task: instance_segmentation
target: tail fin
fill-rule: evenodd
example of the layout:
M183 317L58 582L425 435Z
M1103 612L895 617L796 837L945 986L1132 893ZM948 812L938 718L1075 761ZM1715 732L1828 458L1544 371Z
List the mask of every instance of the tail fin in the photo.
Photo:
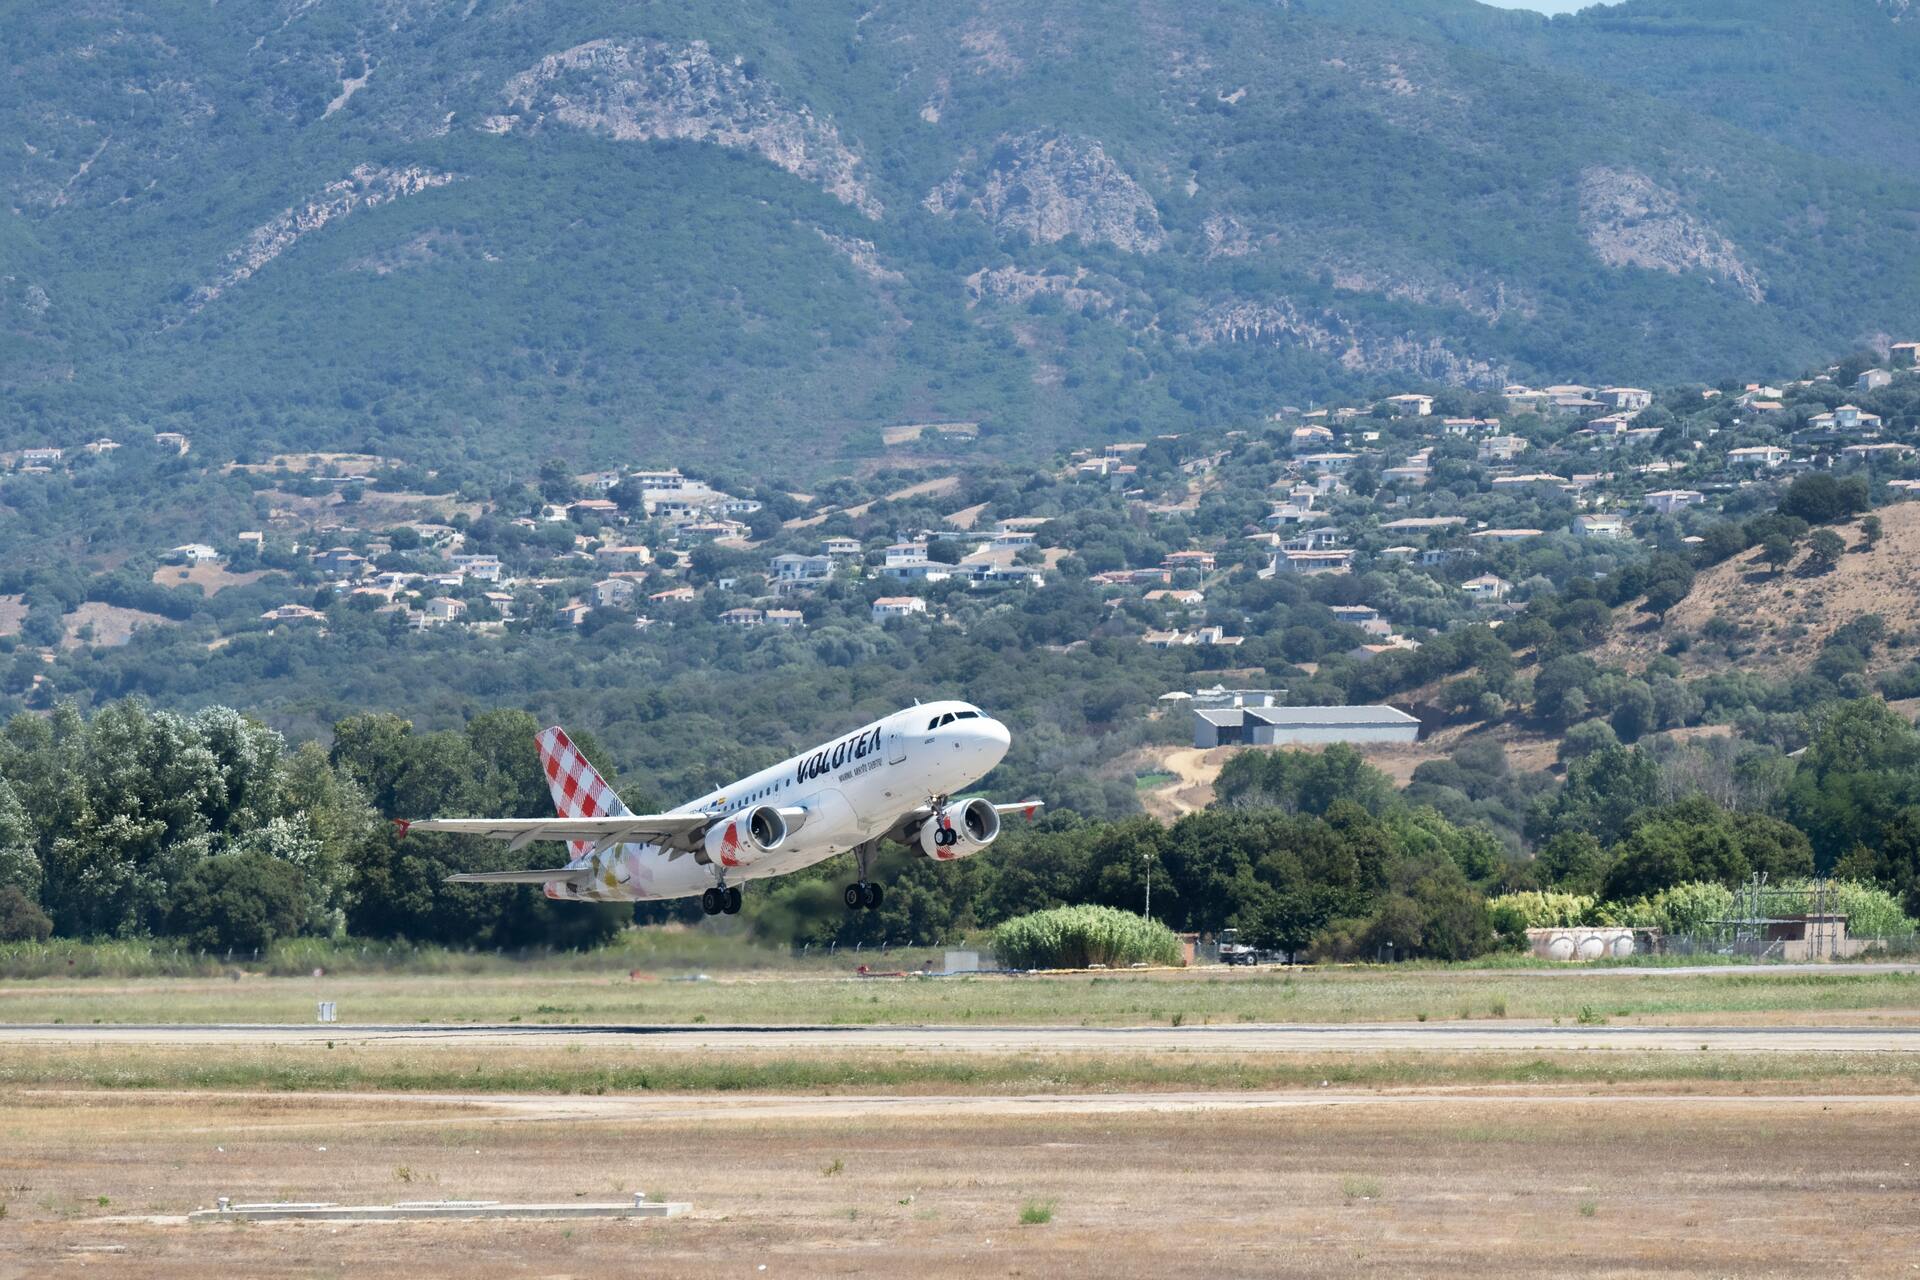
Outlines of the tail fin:
M547 778L557 815L570 818L626 815L630 811L559 725L541 730L536 739L541 766ZM572 861L584 858L593 847L590 841L573 841L568 846Z

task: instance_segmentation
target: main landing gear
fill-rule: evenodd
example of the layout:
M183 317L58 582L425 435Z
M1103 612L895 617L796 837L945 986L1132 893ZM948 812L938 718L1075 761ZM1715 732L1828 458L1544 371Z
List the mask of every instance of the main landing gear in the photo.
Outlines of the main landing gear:
M858 845L853 848L859 878L856 882L847 886L843 895L845 906L850 910L866 909L871 910L879 907L883 899L883 892L880 885L870 881L871 863L878 843L870 841Z
M743 899L740 887L719 885L705 889L701 897L701 905L705 914L711 916L719 914L735 915L741 911Z

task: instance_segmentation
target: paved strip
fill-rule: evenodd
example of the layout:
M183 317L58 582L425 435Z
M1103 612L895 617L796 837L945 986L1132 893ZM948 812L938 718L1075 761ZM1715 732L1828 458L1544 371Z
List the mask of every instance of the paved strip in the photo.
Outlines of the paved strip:
M586 1046L665 1051L818 1051L911 1050L956 1053L1130 1053L1146 1051L1252 1053L1708 1051L1722 1053L1883 1052L1920 1054L1920 1027L1810 1026L1563 1026L1527 1021L1445 1023L1204 1025L1191 1027L694 1025L347 1025L343 1024L105 1025L21 1024L0 1027L0 1050L24 1045L287 1046L315 1045Z
M1581 1086L1554 1093L1534 1087L1464 1086L1459 1088L1362 1091L1347 1089L1077 1093L1017 1095L866 1095L696 1094L562 1095L217 1091L223 1100L256 1100L270 1107L273 1118L252 1124L236 1115L223 1116L217 1126L195 1126L192 1130L226 1134L446 1126L450 1109L485 1123L707 1123L893 1117L940 1117L1228 1112L1368 1107L1415 1108L1433 1106L1517 1107L1678 1106L1720 1109L1862 1108L1904 1119L1920 1115L1920 1094L1696 1093L1594 1093ZM63 1104L101 1099L100 1090L24 1090L17 1096L43 1098ZM133 1098L141 1105L168 1098L202 1102L210 1095L203 1091L141 1091ZM301 1119L289 1109L307 1103L317 1119Z

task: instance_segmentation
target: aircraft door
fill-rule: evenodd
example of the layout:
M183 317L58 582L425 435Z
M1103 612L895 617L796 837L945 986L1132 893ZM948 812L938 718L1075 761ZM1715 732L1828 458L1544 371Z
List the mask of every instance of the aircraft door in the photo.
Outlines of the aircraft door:
M888 763L896 765L904 763L906 757L906 745L905 738L898 724L896 723L887 729Z

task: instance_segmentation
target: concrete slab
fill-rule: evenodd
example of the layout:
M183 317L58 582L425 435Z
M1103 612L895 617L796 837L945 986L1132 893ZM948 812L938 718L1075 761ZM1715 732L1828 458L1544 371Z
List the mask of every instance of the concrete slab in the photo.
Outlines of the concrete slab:
M230 1221L278 1221L301 1220L339 1222L468 1219L610 1219L673 1217L689 1212L691 1205L683 1202L647 1202L637 1195L632 1201L604 1203L580 1202L533 1203L507 1203L491 1201L437 1201L355 1206L321 1202L223 1203L217 1208L189 1213L185 1219L190 1223Z

